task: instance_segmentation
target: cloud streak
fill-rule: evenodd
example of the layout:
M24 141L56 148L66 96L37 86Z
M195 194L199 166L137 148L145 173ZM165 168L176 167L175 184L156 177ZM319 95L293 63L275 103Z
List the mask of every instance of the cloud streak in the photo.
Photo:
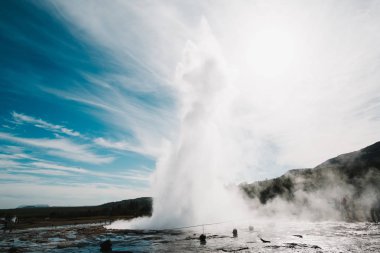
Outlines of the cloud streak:
M78 132L60 125L55 125L45 121L41 119L34 118L34 117L19 113L15 112L11 112L12 116L15 122L15 123L19 124L26 123L34 125L36 127L40 128L57 133L78 137L82 135Z
M98 172L78 167L67 166L49 162L43 161L45 162L35 162L28 164L31 166L38 168L40 168L56 170L64 172L69 172L73 173L86 175L99 177L100 178L113 178L131 180L148 181L149 179L149 174L147 173L142 173L141 171L135 170L130 170L127 174L126 172L120 173L114 173Z
M91 176L99 179L97 180L110 179L122 179L128 181L133 181L148 182L151 180L152 170L147 168L133 169L129 169L121 172L115 171L111 173L100 171L96 171L86 168L65 165L61 163L58 163L38 158L22 153L16 154L0 154L0 168L10 173L27 174L51 175L62 176ZM17 176L11 174L12 178L16 178Z
M103 11L95 7L101 2L83 3L83 8L88 8L92 15L98 15L100 19L85 18L72 8L72 4L63 1L43 5L54 13L58 12L60 17L68 26L79 40L85 41L95 47L106 48L115 67L109 72L96 74L83 72L82 77L87 81L67 89L59 89L43 86L39 87L47 93L55 95L59 98L76 102L82 106L112 129L113 136L107 136L108 140L115 139L128 140L128 147L131 151L159 158L163 143L172 138L176 135L177 114L175 106L175 96L176 90L171 86L172 80L172 71L175 67L176 59L166 54L164 45L154 43L141 34L138 30L130 26L118 26L119 20L111 18L113 12L119 17L126 16L129 22L135 22L141 24L162 39L170 41L174 40L185 41L185 37L171 36L170 29L160 27L152 28L150 20L144 15L154 15L163 20L171 21L175 31L184 26L173 17L172 12L163 7L162 12L158 12L149 5L132 4L120 1L115 2L109 9ZM178 43L169 51L175 51L179 53L182 49L182 43ZM157 31L168 31L167 37ZM109 36L115 37L120 42L116 43ZM83 29L83 33L76 33L79 27ZM113 27L113 33L109 31L108 27ZM97 143L106 144L103 140ZM104 62L103 58L97 60ZM135 47L140 43L141 47ZM107 27L103 25L108 22ZM152 4L156 7L160 5ZM160 22L155 24L160 26ZM167 10L170 14L166 15ZM135 38L133 42L131 38Z
M134 145L126 141L111 141L101 137L98 137L93 140L95 144L105 148L110 149L133 152L151 157L156 157L158 152L155 150L140 146Z
M161 147L166 140L172 138L175 133L176 120L174 110L167 105L153 104L147 98L145 102L134 98L123 88L114 85L106 89L100 88L93 88L84 92L83 89L67 91L54 89L46 87L40 88L46 92L52 94L62 99L73 101L91 108L94 116L101 119L116 135L112 138L124 139L129 138L128 143L122 141L112 142L101 137L93 139L95 143L101 146L120 150L123 149L157 158L160 155ZM140 96L153 96L150 94L137 94ZM113 83L118 83L118 80L113 80ZM103 80L100 76L99 81Z
M65 158L71 160L89 163L94 164L101 164L108 163L112 162L114 158L109 156L100 156L90 151L88 145L84 145L76 144L67 139L58 139L36 138L28 138L18 137L4 132L0 132L0 139L13 142L36 147L46 149L48 154Z

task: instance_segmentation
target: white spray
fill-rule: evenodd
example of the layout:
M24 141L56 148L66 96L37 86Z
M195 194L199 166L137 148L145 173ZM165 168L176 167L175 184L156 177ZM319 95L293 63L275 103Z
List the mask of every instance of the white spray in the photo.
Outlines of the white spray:
M246 216L243 201L235 189L228 189L228 183L232 183L235 176L241 168L238 161L240 160L236 140L233 136L233 128L230 104L233 98L233 90L229 83L228 70L217 43L212 34L206 21L202 19L198 42L187 42L181 62L177 66L175 82L178 86L180 101L182 108L180 115L181 123L179 137L176 142L168 144L167 153L158 162L154 183L154 199L153 214L151 218L138 219L128 223L122 222L115 222L110 228L128 227L133 228L171 228L238 219Z

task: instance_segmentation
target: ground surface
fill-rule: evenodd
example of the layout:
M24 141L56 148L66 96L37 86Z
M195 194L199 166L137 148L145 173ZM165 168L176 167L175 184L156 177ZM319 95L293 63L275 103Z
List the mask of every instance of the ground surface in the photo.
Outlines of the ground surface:
M251 223L227 224L205 227L204 231L207 237L206 245L201 244L198 238L202 231L202 227L184 230L158 231L124 230L107 230L100 224L96 224L26 229L17 229L11 233L0 233L0 252L8 252L11 247L17 248L18 252L54 252L58 253L65 252L100 252L100 243L109 238L112 242L114 252L380 252L380 225L371 223L324 222L322 223L280 222L249 222ZM238 238L232 237L232 230L235 226L238 231ZM254 230L249 232L248 225L254 225ZM264 243L261 239L271 242Z

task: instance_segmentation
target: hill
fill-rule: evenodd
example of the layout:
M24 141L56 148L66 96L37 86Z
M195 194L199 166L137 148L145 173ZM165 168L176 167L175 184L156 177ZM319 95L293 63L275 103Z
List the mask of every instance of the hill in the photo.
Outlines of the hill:
M49 207L49 205L45 204L37 204L33 205L21 205L16 208L38 208L45 207Z
M239 185L248 197L252 199L256 199L263 205L273 205L274 202L285 201L299 208L298 212L295 207L291 212L298 213L307 210L307 212L318 214L321 218L325 215L327 210L331 214L347 220L369 220L378 221L380 216L380 142L357 151L340 155L334 158L328 160L312 169L308 168L291 170L278 178L246 184ZM332 212L336 210L335 214Z

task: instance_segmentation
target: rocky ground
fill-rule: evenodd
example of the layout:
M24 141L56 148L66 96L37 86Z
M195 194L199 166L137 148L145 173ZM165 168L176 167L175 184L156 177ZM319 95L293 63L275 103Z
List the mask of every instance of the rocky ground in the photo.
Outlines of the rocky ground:
M280 252L380 252L380 225L372 223L355 223L335 222L313 223L292 223L256 222L251 230L247 224L231 224L205 228L206 242L202 243L199 238L203 228L197 228L189 230L106 230L102 224L91 224L25 229L17 229L9 233L0 233L0 252L53 252L57 253L78 252L86 253L93 252L101 252L99 247L102 243L111 250L105 252L123 253L132 252ZM237 237L232 236L232 228L237 228Z
M41 252L43 251L47 252L54 249L75 248L80 248L96 241L97 237L107 232L103 225L99 224L88 224L84 225L76 225L60 226L25 229L16 229L11 232L2 233L0 236L0 252Z

